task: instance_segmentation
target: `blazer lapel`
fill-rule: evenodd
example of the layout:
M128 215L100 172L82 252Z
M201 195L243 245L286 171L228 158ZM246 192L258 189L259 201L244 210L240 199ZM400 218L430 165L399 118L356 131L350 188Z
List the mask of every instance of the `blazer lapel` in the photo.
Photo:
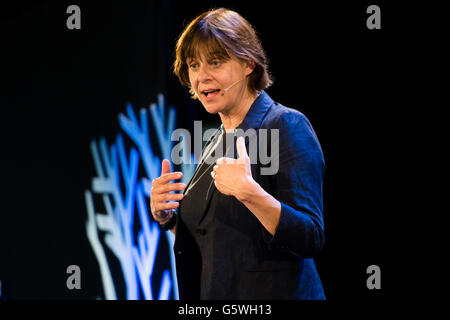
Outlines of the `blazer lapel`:
M198 224L199 222L199 225L206 215L207 211L207 209L215 192L220 192L216 187L212 178L211 176L211 183L209 188L206 192L204 206L199 210L202 210ZM225 155L225 157L233 158L237 159L238 155L236 145L236 141L238 136L234 136L233 139L232 145L228 147L227 148ZM252 139L256 139L256 135L253 135L248 138L250 139L245 139L245 146L247 151L248 151L249 145L249 140ZM212 171L213 166L212 166L210 171ZM231 152L233 151L234 153Z

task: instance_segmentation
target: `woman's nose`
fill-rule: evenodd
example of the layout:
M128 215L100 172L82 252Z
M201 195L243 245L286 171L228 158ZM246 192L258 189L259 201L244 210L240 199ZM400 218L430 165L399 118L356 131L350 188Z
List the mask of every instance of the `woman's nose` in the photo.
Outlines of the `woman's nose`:
M204 82L211 79L211 76L207 67L203 66L201 66L198 73L198 81L200 82Z

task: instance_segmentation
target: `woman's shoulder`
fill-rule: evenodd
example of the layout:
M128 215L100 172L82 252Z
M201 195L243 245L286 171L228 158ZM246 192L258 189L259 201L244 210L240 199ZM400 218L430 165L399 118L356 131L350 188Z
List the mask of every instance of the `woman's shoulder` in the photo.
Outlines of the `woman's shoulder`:
M286 129L295 128L299 129L299 126L305 126L310 127L311 125L307 117L303 113L296 109L285 106L278 102L274 102L269 110L266 115L263 121L263 127L270 128Z
M295 150L299 153L322 153L320 143L316 134L308 118L303 113L296 109L285 106L277 102L274 102L266 114L261 127L269 130L278 129L279 141L283 141L283 148Z

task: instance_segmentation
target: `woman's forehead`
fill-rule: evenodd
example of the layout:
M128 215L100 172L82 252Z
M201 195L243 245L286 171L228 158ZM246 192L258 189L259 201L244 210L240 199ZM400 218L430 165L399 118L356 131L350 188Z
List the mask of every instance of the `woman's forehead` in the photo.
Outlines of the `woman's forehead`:
M187 50L186 55L186 61L193 60L207 60L219 58L226 59L230 58L230 54L222 47L215 41L211 41L198 42L197 45L192 46Z

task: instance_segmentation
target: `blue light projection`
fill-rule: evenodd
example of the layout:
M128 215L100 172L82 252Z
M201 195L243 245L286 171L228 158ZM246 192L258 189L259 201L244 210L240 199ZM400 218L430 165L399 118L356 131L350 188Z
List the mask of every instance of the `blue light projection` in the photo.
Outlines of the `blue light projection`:
M163 94L158 94L158 104L152 103L148 109L140 109L138 120L130 103L126 109L127 115L119 114L118 119L121 128L134 144L127 153L122 134L118 133L115 142L108 147L105 137L91 141L90 147L97 176L92 179L92 190L85 190L85 198L87 210L86 233L98 261L106 300L117 300L115 281L119 281L111 272L108 262L108 252L112 252L120 264L126 287L126 298L132 300L140 299L140 288L145 299L153 299L168 300L172 289L174 298L178 300L178 294L175 270L175 262L172 250L174 237L170 231L163 232L169 244L169 252L158 252L161 236L159 224L152 220L149 208L150 191L153 179L159 177L161 170L161 160L165 158L170 159L172 147L171 135L174 130L176 114L174 108L170 107L166 113L165 100ZM152 283L153 274L157 253L170 257L170 270L164 270L159 284ZM194 154L183 154L183 158L190 158L181 164L183 175L182 182L187 183L194 172L196 160ZM148 110L150 111L153 128L152 134L156 136L159 146L159 152L153 151L150 141ZM141 229L134 235L135 208ZM95 199L102 199L103 204L97 204L97 208L102 208L107 212L98 212L94 201L94 194L99 195ZM142 164L145 173L142 177L138 177L138 164ZM187 143L187 137L183 137L182 143ZM105 252L105 246L111 250Z

